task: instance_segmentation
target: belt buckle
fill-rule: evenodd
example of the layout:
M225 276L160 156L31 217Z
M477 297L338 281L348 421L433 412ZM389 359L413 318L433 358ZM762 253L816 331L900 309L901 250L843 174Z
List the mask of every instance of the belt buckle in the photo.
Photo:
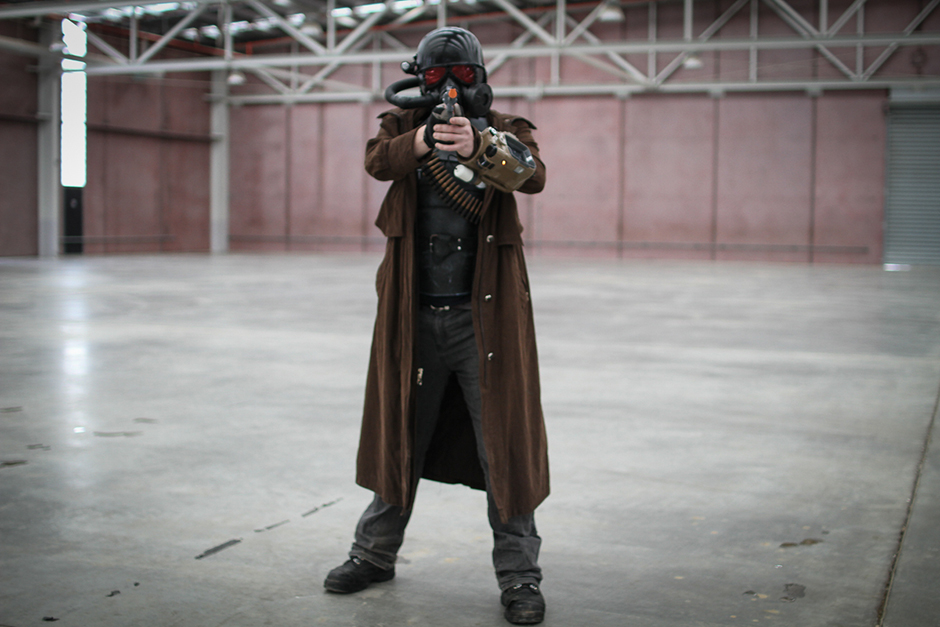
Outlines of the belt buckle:
M464 242L463 238L453 236L446 234L433 234L429 236L429 251L435 256L442 259L455 252L463 251L464 247Z

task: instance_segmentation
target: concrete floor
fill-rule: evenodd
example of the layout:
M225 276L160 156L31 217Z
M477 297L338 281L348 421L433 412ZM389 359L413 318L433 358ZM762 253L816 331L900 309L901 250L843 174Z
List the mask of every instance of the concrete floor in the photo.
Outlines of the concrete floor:
M0 625L15 627L44 624L96 626L504 625L488 554L491 545L481 492L424 482L395 580L350 597L323 593L322 577L345 558L354 525L371 494L354 485L354 463L374 304L375 255L231 256L0 259ZM720 263L582 261L530 258L553 477L553 494L538 512L549 626L868 626L915 627L940 624L940 455L929 441L940 387L940 268L885 273L882 268ZM241 541L200 559L196 557L231 540Z

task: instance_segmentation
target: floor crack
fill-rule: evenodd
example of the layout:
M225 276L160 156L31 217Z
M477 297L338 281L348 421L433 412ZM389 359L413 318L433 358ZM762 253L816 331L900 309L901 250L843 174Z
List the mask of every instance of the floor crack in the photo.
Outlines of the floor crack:
M934 427L940 407L940 389L938 389L930 421L927 429L908 504L903 523L901 527L895 551L889 567L887 579L878 608L877 615L876 627L882 627L888 603L897 572L900 557L906 532L910 523L919 487L927 457Z

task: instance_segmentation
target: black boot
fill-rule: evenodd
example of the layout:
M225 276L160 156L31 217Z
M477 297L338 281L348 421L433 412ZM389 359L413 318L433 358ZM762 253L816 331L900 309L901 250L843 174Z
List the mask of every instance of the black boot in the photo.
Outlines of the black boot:
M347 562L331 571L325 579L324 586L327 591L336 593L345 594L356 592L364 589L373 583L389 581L395 576L394 568L384 569L358 557L352 557Z
M535 624L543 622L545 610L545 601L538 586L534 584L529 583L515 585L503 591L501 597L501 602L506 608L504 615L509 622L515 624Z

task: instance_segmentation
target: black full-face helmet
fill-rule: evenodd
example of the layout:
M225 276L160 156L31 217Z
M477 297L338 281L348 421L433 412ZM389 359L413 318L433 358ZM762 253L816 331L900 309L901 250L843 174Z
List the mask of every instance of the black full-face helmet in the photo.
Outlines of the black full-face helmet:
M427 71L433 68L439 68L450 70L466 65L475 71L474 83L486 83L486 72L484 64L482 47L477 37L467 30L456 27L443 27L435 30L426 35L419 44L414 62L413 73L419 76L424 84L428 82ZM465 75L456 77L462 82L466 82Z
M444 90L454 86L458 91L460 102L470 117L484 116L492 103L492 90L486 83L487 78L481 43L473 33L459 27L443 27L428 33L419 44L413 61L402 63L402 69L418 78L422 94L433 102L439 102Z

